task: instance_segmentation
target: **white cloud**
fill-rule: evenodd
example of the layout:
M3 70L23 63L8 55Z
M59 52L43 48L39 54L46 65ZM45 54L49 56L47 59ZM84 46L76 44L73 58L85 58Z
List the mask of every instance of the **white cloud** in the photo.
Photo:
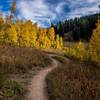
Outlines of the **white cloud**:
M63 12L63 7L66 3L67 2L63 2L59 3L55 9L58 14L59 12L59 14Z
M98 11L98 5L100 4L99 1L100 0L86 0L88 1L82 0L75 0L73 1L74 0L70 1L70 5L69 6L71 11L67 14L67 18L71 18L80 17L85 15L97 13Z
M86 0L90 3L100 2L100 0Z
M98 12L97 8L98 9L96 6L95 6L88 8L89 7L84 7L79 9L75 9L70 12L69 15L70 16L77 17L78 16L79 17L90 14L97 13Z
M20 18L32 20L33 22L37 22L39 25L40 26L45 26L45 22L47 26L47 24L49 24L48 18L50 18L52 20L57 20L55 21L59 20L57 18L58 13L61 17L64 16L65 19L66 18L71 18L83 16L88 14L92 14L97 12L98 10L97 6L100 4L100 2L99 2L100 0L87 0L88 1L82 0L62 0L62 1L57 3L55 0L55 3L57 4L53 4L51 3L47 4L46 0L18 0L17 4L17 8L19 12L19 13L18 17ZM62 9L66 6L68 6L69 9L70 7L70 12L67 11L66 10L65 15L62 15L62 13L64 9Z
M40 27L41 23L43 26L42 19L44 23L48 21L48 18L51 18L53 21L56 17L56 15L52 10L51 12L48 6L47 6L43 0L32 0L34 1L30 0L32 1L24 0L26 1L21 0L23 1L18 1L18 8L17 6L19 13L20 16L18 17L21 17L25 19L29 19L33 21L33 22L37 22L39 25Z

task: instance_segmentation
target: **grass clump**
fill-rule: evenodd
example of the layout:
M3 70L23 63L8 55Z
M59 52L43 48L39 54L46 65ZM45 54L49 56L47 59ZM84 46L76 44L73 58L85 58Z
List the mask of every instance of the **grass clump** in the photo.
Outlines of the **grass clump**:
M24 96L26 92L26 88L23 83L18 82L15 80L8 80L10 81L6 81L5 86L4 84L2 88L1 88L3 95L1 99L0 100L23 100L24 98Z

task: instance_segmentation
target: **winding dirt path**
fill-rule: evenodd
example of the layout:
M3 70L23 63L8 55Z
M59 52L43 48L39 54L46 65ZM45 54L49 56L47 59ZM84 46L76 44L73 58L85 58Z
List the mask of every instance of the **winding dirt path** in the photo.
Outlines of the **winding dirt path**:
M38 72L36 76L35 76L31 82L31 84L29 88L29 92L30 92L28 96L27 100L48 100L47 97L46 93L47 94L45 87L46 89L46 84L45 80L48 73L52 71L52 70L58 66L58 62L54 59L51 57L55 55L49 55L49 56L52 60L52 65L47 68L44 69Z

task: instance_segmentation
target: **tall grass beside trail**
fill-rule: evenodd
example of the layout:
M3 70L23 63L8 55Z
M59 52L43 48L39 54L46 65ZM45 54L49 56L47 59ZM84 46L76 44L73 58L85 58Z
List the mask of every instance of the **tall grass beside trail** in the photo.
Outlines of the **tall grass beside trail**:
M32 76L27 74L30 74L30 71L33 71L35 73L36 70L39 69L46 67L51 63L51 61L47 55L46 55L42 52L34 48L28 48L24 47L22 48L14 46L2 45L0 45L0 100L24 100L24 97L27 92L27 86L26 88L27 84L25 82L27 81L27 77L24 78L22 75L26 75L26 76L30 77Z
M10 46L0 45L0 73L17 73L21 72L22 73L27 72L30 68L30 70L35 67L46 67L49 63L50 65L50 59L46 56L48 55L46 55L40 51L36 49L30 48L23 48L12 46L12 47Z
M65 56L66 56L72 59L77 59L78 60L87 62L92 64L96 66L100 66L100 54L100 50L98 50L99 52L96 52L98 51L94 49L96 48L93 48L89 42L87 45L83 42L79 41L81 42L76 43L73 47L66 47L64 48L65 52ZM99 46L97 46L97 49L99 49Z
M88 65L89 64L85 64L82 62L78 62L74 60L75 61L70 61L65 64L66 63L59 65L59 67L57 68L49 74L46 81L47 81L47 85L48 95L50 100L100 100L100 68Z

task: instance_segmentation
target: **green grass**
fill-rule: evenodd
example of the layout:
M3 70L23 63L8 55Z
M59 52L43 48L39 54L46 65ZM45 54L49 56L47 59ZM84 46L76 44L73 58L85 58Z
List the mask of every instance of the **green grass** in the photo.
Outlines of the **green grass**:
M93 66L87 65L89 64L85 64L82 62L77 61L73 60L75 61L70 61L66 63L60 64L59 63L59 67L54 70L54 71L49 74L46 81L47 81L47 87L49 98L51 100L100 100L100 68Z
M18 82L14 80L9 80L11 81L7 81L5 86L3 88L3 95L4 97L2 98L6 100L7 98L15 100L16 98L18 100L18 97L22 100L24 99L24 95L26 91L25 89L26 89L24 85L24 84Z

